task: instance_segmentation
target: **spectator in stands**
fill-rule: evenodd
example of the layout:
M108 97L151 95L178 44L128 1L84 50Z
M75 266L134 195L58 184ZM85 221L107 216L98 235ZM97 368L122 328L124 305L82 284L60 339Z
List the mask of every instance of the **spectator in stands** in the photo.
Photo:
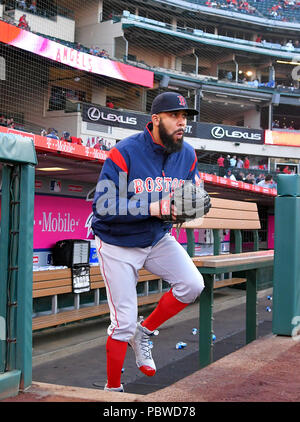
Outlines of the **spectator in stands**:
M38 13L37 12L37 2L36 0L32 0L28 10L29 11L34 14Z
M220 167L224 167L224 157L221 155L220 155L217 161L218 166Z
M291 169L290 171L289 166L285 166L283 170L283 173L287 174L291 174Z
M61 140L68 142L72 143L70 142L72 142L71 137L69 132L65 131L62 134Z
M289 49L290 50L294 50L294 46L292 42L292 40L290 40L286 43L285 47Z
M265 179L265 174L262 173L260 174L259 175L256 179L256 184L258 184L260 182Z
M236 161L236 156L233 156L230 160L230 167L235 167L236 165L237 159Z
M217 162L219 169L219 176L222 177L225 175L224 162L224 158L221 154L217 160Z
M258 168L262 170L267 170L267 164L262 161L260 162L259 163Z
M101 150L101 146L99 141L97 141L97 142L94 146L95 149Z
M112 101L108 99L107 99L106 103L106 107L108 107L112 109L114 108L114 105Z
M263 180L258 183L258 186L269 188L277 187L273 180L273 178L271 174L267 174Z
M12 128L16 127L15 126L15 123L13 118L8 118L6 124L7 122L7 127Z
M43 136L47 136L47 132L46 129L41 129L40 135Z
M57 135L57 131L53 128L49 128L47 131L47 132L46 136L50 138L59 140L59 137Z
M26 1L24 0L17 0L17 8L25 10L27 6L26 3Z
M227 74L227 80L231 82L233 78L232 72L230 71L228 71Z
M84 47L78 42L77 41L76 46L75 48L79 51L84 51Z
M82 145L83 143L82 139L77 137L71 136L70 138L72 143L79 145Z
M20 18L19 20L18 27L22 29L29 30L30 30L30 28L28 23L26 19L26 14L23 14Z
M109 58L108 52L104 49L103 49L99 52L98 56L99 54L99 57L105 58Z
M97 47L93 46L92 46L89 51L90 54L95 55L98 53Z
M231 173L231 170L227 170L226 175L223 177L230 179L230 180L234 180L235 181L236 179L234 175L234 174Z
M255 184L255 178L254 174L250 173L245 177L245 182L251 184Z
M94 46L94 50L93 54L97 56L98 54L99 56L100 50L100 49L97 45L95 48Z
M279 128L280 127L279 122L278 120L274 120L272 124L272 128Z
M0 125L3 126L7 126L7 121L4 115L1 115L0 118Z
M294 121L291 121L289 126L288 129L291 130L295 130Z
M230 167L230 155L226 155L228 156L224 159L224 168L227 169Z
M244 164L242 159L239 157L237 159L236 167L239 168L243 168L243 164Z
M94 146L95 149L104 150L105 150L104 145L103 138L100 138Z
M250 165L250 162L247 156L246 156L244 160L243 166L245 169L249 169Z
M244 181L245 179L245 174L241 171L237 174L236 179L238 181Z

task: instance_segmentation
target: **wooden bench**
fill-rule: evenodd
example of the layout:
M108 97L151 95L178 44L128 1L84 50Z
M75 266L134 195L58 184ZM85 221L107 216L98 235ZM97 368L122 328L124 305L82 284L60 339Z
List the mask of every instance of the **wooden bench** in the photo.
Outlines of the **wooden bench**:
M92 266L90 269L90 280L91 290L94 291L94 304L80 307L80 298L79 294L74 294L74 309L60 310L57 303L59 294L72 293L71 268L64 269L41 271L37 271L33 273L33 299L38 298L51 296L52 304L52 308L51 313L33 317L32 326L33 331L44 328L47 328L76 321L99 316L109 314L109 308L107 303L103 303L99 304L99 289L106 287L100 272L99 266ZM138 302L139 306L158 302L164 291L148 294L146 283L145 288L144 296L138 296ZM142 269L139 273L138 283L154 280L160 282L160 278L146 270Z
M213 229L214 245L214 255L219 255L220 251L220 231L225 229L234 231L235 243L235 253L242 253L242 230L250 230L253 232L254 242L254 250L259 250L259 240L258 231L261 227L258 211L256 203L215 198L211 199L212 206L207 215L203 218L195 219L189 222L183 224L182 228L186 229L187 239L188 242L187 247L188 254L193 257L195 254L195 250L194 229Z
M94 303L84 306L80 306L80 294L74 295L74 309L58 309L58 295L72 292L71 268L46 271L34 272L33 277L33 299L44 297L51 296L52 306L51 313L33 317L32 329L36 330L103 315L108 314L109 310L107 303L99 303L99 289L104 288L105 285L98 266L92 266L90 270L91 290L94 291ZM236 242L235 248L236 252L240 252L242 242L241 229L256 230L260 228L260 224L256 204L236 201L217 199L212 198L212 208L208 214L202 219L198 219L184 224L188 238L188 252L193 256L194 246L194 238L193 233L194 229L205 228L213 229L214 235L214 254L220 253L220 242L219 229L234 229ZM145 288L144 295L138 297L138 302L139 306L158 302L163 293L160 286L160 292L150 293L147 289L147 283L145 283ZM212 289L243 283L247 281L245 277L237 277L218 280L213 279ZM143 269L139 272L138 283L154 280L158 280L161 284L162 282L158 276ZM195 264L199 268L202 273L202 267L201 263L204 258L208 259L208 257L193 257ZM258 250L258 235L256 232L254 245ZM225 266L225 273L229 271L229 267ZM236 259L239 257L234 254L230 254Z

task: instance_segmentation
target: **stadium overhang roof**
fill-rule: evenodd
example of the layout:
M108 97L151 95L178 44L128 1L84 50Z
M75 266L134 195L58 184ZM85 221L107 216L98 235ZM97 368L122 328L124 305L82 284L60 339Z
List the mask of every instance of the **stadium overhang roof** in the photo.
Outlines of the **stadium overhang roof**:
M155 25L131 18L125 17L121 17L122 27L124 30L132 28L133 29L140 29L170 36L176 39L181 39L187 41L191 41L199 44L206 45L228 49L232 51L238 51L276 58L283 58L291 60L295 58L295 52L291 51L281 51L276 49L264 48L263 45L257 46L253 45L245 40L237 39L235 43L233 43L233 39L224 39L225 37L220 37L205 33L200 30L198 35L195 29L193 34L186 31L178 31L175 29L171 29L159 24L159 22Z

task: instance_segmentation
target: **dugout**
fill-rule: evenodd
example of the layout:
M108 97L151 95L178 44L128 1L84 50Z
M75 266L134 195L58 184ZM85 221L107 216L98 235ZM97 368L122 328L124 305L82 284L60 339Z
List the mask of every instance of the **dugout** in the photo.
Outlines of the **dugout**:
M31 385L32 378L32 255L34 184L34 173L37 162L35 148L32 139L9 134L0 134L0 161L2 165L1 233L0 242L0 327L0 398L16 395L20 389L24 389Z

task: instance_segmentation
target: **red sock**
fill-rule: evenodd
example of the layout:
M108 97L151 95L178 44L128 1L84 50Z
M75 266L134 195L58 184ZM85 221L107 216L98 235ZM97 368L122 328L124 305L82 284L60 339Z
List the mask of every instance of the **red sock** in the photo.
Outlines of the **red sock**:
M146 319L142 324L144 326L149 330L152 331L156 329L163 323L178 313L182 310L189 304L183 303L176 299L173 294L172 289L165 293L161 298L157 306L154 310Z
M110 335L107 340L106 346L107 366L107 388L115 388L120 387L121 383L121 372L125 358L126 353L127 349L128 343L122 341L114 340Z

